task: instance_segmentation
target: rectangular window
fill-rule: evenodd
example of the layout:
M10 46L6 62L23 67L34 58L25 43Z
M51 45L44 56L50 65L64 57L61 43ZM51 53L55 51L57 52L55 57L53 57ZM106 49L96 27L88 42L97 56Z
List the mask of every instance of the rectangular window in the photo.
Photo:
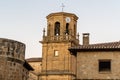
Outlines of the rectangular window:
M111 70L111 60L99 60L99 72L110 72Z
M55 58L56 57L59 56L59 51L55 50L54 53Z

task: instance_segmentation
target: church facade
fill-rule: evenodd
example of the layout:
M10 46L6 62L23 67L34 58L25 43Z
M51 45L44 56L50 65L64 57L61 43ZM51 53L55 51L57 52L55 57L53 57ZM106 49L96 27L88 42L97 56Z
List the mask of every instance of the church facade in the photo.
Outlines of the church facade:
M40 67L41 67L40 72L40 73L36 75L39 77L37 80L89 80L94 79L92 80L101 79L111 79L109 80L116 79L120 79L120 69L119 71L120 63L120 42L115 42L96 44L89 44L89 33L84 33L83 36L83 45L79 44L79 35L77 32L77 22L78 18L75 14L71 13L62 12L58 12L56 13L52 13L47 16L47 30L43 30L43 38L40 42L42 45L42 57L40 62L42 63Z

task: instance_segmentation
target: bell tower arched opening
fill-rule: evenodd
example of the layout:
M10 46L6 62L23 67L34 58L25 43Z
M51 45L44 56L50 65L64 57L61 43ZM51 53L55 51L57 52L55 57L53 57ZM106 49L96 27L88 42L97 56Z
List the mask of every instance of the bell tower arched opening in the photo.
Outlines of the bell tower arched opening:
M60 22L55 22L55 26L54 35L60 35Z
M66 29L65 34L69 35L69 23L66 23Z

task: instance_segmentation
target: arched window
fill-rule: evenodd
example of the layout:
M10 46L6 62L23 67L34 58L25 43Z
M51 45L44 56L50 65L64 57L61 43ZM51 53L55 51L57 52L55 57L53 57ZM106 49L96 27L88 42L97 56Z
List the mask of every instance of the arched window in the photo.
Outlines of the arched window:
M54 34L56 35L60 35L60 23L58 22L55 23L55 27Z
M74 36L76 36L76 25L74 23Z
M69 23L66 23L66 30L65 34L69 34Z
M47 35L50 36L50 34L51 24L48 24L47 31Z

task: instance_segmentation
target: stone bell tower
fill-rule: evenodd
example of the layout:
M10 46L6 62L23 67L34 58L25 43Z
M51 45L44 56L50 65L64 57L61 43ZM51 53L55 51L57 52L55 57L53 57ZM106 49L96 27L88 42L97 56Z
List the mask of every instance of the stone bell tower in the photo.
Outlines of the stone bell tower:
M75 79L76 75L76 56L71 55L68 49L69 47L79 45L79 35L75 34L77 33L77 21L78 17L75 14L63 12L59 12L57 13L53 13L49 14L46 18L47 18L47 30L43 30L43 40L41 41L42 45L42 75L42 80L70 80ZM46 33L47 31L47 35Z

